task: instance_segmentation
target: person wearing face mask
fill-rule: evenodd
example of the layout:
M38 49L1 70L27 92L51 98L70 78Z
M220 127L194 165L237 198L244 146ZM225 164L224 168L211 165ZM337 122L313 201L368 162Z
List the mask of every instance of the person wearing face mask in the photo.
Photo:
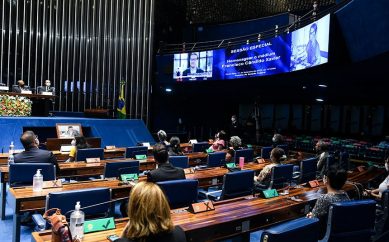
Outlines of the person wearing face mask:
M232 115L231 120L231 122L229 126L229 133L230 137L235 136L241 137L242 136L241 133L241 125L239 124L238 119L236 115Z
M80 149L90 148L90 146L86 141L85 137L81 136L77 136L71 141L72 148L70 149L68 161L67 159L66 162L70 162L75 161L77 150Z
M329 156L328 148L328 144L325 142L321 140L319 140L316 144L315 149L318 154L317 159L318 159L317 166L317 171L321 173L320 174L322 177L326 172L328 168L326 163L327 159Z
M317 201L312 211L306 215L309 219L310 218L314 217L319 219L320 229L320 238L324 237L326 230L329 208L332 203L350 200L350 199L345 191L341 190L345 183L347 179L347 172L343 169L337 165L332 165L327 171L323 178L323 182L327 189L327 193L320 196Z
M39 143L38 136L35 135L33 131L25 131L20 138L20 142L21 142L25 150L25 151L15 155L14 158L14 163L51 163L55 165L57 165L57 160L56 158L51 151L43 150L39 149Z
M225 149L226 145L225 138L226 138L226 134L225 131L222 130L215 135L215 140L213 140L213 144L208 148L211 149L213 151L220 151L224 149Z
M365 190L366 193L377 199L381 199L382 194L385 190L389 189L389 174L379 186L377 189L367 190ZM385 161L385 168L388 173L389 171L389 156Z

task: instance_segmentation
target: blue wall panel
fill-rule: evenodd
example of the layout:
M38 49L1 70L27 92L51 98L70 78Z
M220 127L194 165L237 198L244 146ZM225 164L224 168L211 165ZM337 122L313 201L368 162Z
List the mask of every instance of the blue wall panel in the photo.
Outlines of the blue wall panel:
M152 136L142 120L132 120L126 119L122 120L108 119L71 118L39 118L31 117L21 118L12 117L8 118L0 118L0 131L1 129L0 147L4 152L8 152L9 145L13 140L16 149L23 149L19 139L23 131L23 127L53 127L55 130L56 123L80 123L82 127L90 127L91 132L89 136L94 137L101 137L103 148L107 145L114 145L118 147L134 146L138 142L149 142L153 145L155 142Z

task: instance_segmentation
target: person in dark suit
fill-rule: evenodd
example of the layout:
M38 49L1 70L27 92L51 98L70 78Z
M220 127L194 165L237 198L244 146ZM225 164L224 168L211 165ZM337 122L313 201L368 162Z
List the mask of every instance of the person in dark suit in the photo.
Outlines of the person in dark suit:
M183 71L183 76L194 75L195 77L195 75L200 73L204 73L204 70L198 68L198 55L195 53L191 53L190 56L190 67Z
M55 165L57 165L57 160L53 153L51 151L43 150L42 150L38 148L39 144L39 142L38 138L34 133L33 131L25 131L22 135L20 139L21 142L25 150L25 151L22 152L14 156L14 163L51 163Z
M38 93L41 94L44 92L50 92L54 94L55 92L55 88L51 86L51 81L49 80L45 80L45 85L43 86L38 87Z
M155 170L150 171L147 175L147 180L150 182L156 182L172 180L185 179L185 174L183 169L172 166L168 161L168 151L165 145L159 143L154 146L153 152L154 158L158 166L159 167Z
M137 242L141 241L146 242L186 242L185 232L178 226L174 226L168 201L165 195L158 185L147 182L140 182L133 187L129 196L128 215L129 221L126 225L119 239L114 241L121 242Z
M31 91L29 86L26 86L23 80L18 80L17 84L18 82L18 85L17 86L13 86L12 89L13 92L17 93L21 93L23 91Z

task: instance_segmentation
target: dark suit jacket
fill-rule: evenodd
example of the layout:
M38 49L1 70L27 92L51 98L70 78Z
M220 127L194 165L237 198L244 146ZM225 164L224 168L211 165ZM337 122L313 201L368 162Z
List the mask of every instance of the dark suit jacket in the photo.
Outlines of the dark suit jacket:
M148 242L186 242L186 239L184 231L178 226L176 226L172 232L168 233L159 234L154 236L150 236L145 240ZM117 242L136 242L139 240L134 240L125 238L121 238L117 240L114 241Z
M32 148L28 150L27 150L15 155L14 158L14 163L51 163L57 166L57 160L56 158L51 151L43 150L42 150L38 148Z
M21 93L22 89L18 86L12 86L12 92L19 93ZM24 88L24 90L28 90L27 91L31 90L29 86L25 85Z
M38 89L38 93L41 94L43 92L53 92L51 93L55 94L55 88L51 86L52 87L49 87L46 91L46 86L39 86Z
M163 164L159 164L158 169L150 171L147 175L148 177L147 181L151 182L156 182L172 180L185 179L185 174L183 169L174 167L169 163L165 163Z
M190 74L190 68L187 69L183 71L183 76L186 76ZM196 69L196 73L204 73L204 71L202 69L198 68Z

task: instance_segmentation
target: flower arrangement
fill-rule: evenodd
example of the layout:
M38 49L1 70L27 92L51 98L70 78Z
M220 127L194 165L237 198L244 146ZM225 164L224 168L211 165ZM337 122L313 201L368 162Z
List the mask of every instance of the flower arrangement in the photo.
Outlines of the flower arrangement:
M31 116L31 111L32 101L29 99L25 97L15 96L4 95L0 95L0 116Z

